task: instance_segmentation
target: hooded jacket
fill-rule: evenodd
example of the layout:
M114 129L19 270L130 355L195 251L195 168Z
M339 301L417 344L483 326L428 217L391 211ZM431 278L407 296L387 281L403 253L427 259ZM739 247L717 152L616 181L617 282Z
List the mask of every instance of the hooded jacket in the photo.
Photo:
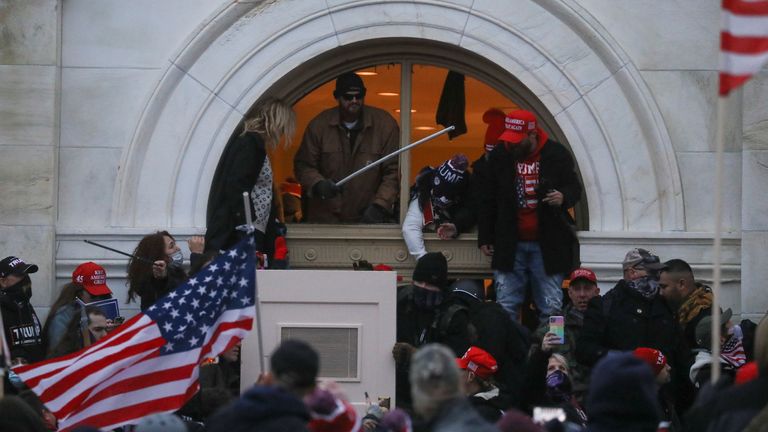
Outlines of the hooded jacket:
M307 426L310 416L305 404L294 395L280 388L272 386L255 386L246 392L237 400L219 411L210 421L207 431L214 432L249 432L253 431L268 432L287 432L308 431Z
M30 363L42 360L46 354L41 335L41 324L30 302L31 295L30 280L26 278L16 284L0 291L0 305L2 313L5 335L11 354L11 358L22 357Z

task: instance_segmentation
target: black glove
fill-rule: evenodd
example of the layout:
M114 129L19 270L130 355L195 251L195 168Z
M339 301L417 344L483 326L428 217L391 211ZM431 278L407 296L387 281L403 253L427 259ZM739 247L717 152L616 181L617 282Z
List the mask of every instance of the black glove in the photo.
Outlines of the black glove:
M324 179L319 181L313 185L312 190L313 196L324 200L334 198L340 191L340 187L336 185L332 180Z
M384 208L377 204L373 203L366 208L363 214L361 222L368 224L375 224L387 222L386 221L388 217L388 213Z

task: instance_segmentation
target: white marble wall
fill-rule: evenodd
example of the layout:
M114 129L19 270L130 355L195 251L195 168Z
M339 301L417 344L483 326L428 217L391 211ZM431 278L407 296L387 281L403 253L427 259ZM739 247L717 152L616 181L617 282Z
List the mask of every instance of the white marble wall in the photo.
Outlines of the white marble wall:
M58 40L59 6L56 0L31 0L27 1L9 1L0 3L0 14L2 21L0 36L0 256L16 255L39 266L40 271L33 276L33 303L37 305L49 305L53 276L56 203L58 124Z
M545 0L520 2L512 15L505 0L384 2L281 0L276 2L191 0L100 0L32 0L0 3L7 30L0 45L0 186L0 249L23 256L41 266L35 304L46 307L57 290L48 286L63 283L75 263L89 253L71 244L80 232L97 239L136 239L153 228L169 226L186 235L202 229L205 197L215 163L232 127L255 99L292 68L334 47L373 38L407 36L452 44L482 55L513 73L540 98L566 134L585 176L591 227L587 262L608 267L620 259L608 245L625 250L646 233L656 245L670 232L683 245L670 250L705 267L706 247L701 244L713 232L712 201L714 153L718 2L647 0ZM744 253L729 258L729 301L738 310L755 314L768 308L768 295L762 287L768 275L761 252L768 244L768 217L764 198L768 160L768 78L763 76L735 98L727 120L726 173L724 226L731 237L730 250ZM56 246L57 236L69 246ZM109 268L121 272L116 260Z
M768 290L766 282L768 278L768 267L766 263L766 250L768 250L768 202L765 198L768 193L768 103L768 67L764 67L763 72L745 86L743 93L744 105L743 124L742 187L742 310L757 316L768 311Z

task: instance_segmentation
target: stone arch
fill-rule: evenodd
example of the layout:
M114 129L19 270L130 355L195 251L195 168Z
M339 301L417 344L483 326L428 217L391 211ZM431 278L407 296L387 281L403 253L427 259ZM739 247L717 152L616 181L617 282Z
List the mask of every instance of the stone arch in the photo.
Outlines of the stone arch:
M129 148L124 153L113 202L112 221L115 226L204 227L208 188L220 155L233 130L253 103L276 83L305 64L337 47L389 38L455 46L484 58L516 79L551 116L566 137L578 161L585 185L591 230L650 232L684 230L684 221L681 182L671 142L655 104L639 73L602 27L574 2L551 0L519 3L511 15L501 2L468 6L471 2L439 2L426 0L387 2L369 1L292 2L288 1L225 4L173 57L144 111Z

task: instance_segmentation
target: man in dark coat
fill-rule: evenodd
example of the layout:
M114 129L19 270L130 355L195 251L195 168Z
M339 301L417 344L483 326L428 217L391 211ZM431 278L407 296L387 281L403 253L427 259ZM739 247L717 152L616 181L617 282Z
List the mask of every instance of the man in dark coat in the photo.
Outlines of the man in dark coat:
M396 364L396 391L398 408L410 409L410 390L408 378L408 372L411 357L417 348L426 344L438 342L449 346L457 357L464 353L469 346L469 314L468 307L459 307L457 299L449 297L447 260L440 252L432 252L420 257L413 274L413 285L401 288L397 296L397 323L396 342L392 351Z
M314 390L319 366L319 357L317 352L307 344L298 340L285 340L272 354L270 360L270 370L259 382L264 385L258 385L245 392L238 400L220 410L211 420L208 428L209 432L240 432L261 431L265 432L276 431L306 431L310 415L302 399Z
M677 350L680 340L671 308L659 294L658 283L653 275L663 267L657 256L644 249L637 248L628 252L623 262L624 276L613 289L601 297L594 297L589 301L582 330L576 346L576 357L579 362L592 366L610 350L633 350L639 347L647 347L659 350L669 358Z
M534 299L542 321L559 312L562 306L561 285L565 275L577 266L578 244L569 210L579 199L582 189L575 171L573 158L563 145L548 138L547 133L539 128L534 114L524 110L514 110L505 117L505 131L498 138L501 144L496 146L490 154L486 174L482 178L478 223L478 244L484 255L491 256L498 301L515 321L529 281L532 286Z
M688 357L682 338L681 330L674 317L672 310L664 298L659 294L658 272L665 267L660 262L659 257L642 248L634 248L627 253L622 264L624 276L613 289L601 297L594 297L589 301L582 330L578 338L576 349L576 360L587 366L592 366L610 350L629 351L639 347L646 347L659 350L666 356L671 367L673 376L669 393L674 394L678 408L684 409L690 398L686 375Z

